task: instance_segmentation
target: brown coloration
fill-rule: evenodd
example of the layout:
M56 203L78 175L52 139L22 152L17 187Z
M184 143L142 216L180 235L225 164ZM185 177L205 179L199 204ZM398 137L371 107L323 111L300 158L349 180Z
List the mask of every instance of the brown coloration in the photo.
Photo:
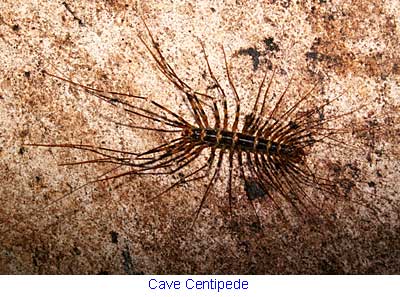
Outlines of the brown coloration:
M44 1L18 2L2 1L2 17L7 24L19 24L19 32L2 24L0 36L1 50L0 139L1 197L0 230L10 230L1 236L0 268L3 273L398 273L400 244L398 192L399 157L398 76L384 70L381 75L370 75L369 67L351 67L352 63L333 68L329 63L306 60L306 54L319 36L326 46L316 50L327 55L340 40L352 40L357 30L327 35L323 26L314 26L314 21L321 23L324 19L309 12L312 4L291 2L285 8L280 1L243 1L239 4L219 2L210 7L204 2L185 2L157 1L131 5L129 1L92 2L79 0L74 2L73 9L87 26L81 28L60 3ZM337 185L341 199L334 211L338 214L333 231L320 222L304 222L290 227L280 224L270 203L261 199L254 199L254 205L268 232L261 232L245 198L245 194L238 182L233 182L235 220L230 221L224 185L218 180L192 232L188 234L182 229L193 220L193 214L205 189L202 180L178 186L157 201L147 200L174 182L178 182L181 175L155 176L134 176L93 184L71 194L71 189L95 178L109 167L92 163L71 168L57 166L57 161L70 162L90 158L84 151L64 148L57 150L22 147L22 143L89 143L126 151L140 152L154 144L172 140L164 133L148 130L135 130L112 123L120 121L139 126L150 122L134 120L110 104L105 104L62 82L43 76L40 70L54 64L70 79L105 90L116 90L156 98L160 104L190 119L180 96L154 70L143 47L136 37L142 26L137 27L135 7L141 7L157 36L165 56L185 82L200 90L217 90L208 81L202 79L204 64L198 42L192 36L199 36L207 46L210 62L225 90L230 88L224 83L222 50L212 50L224 43L232 68L232 76L241 99L241 114L249 114L264 70L272 64L278 69L271 94L274 99L288 83L287 74L296 74L296 79L285 98L289 105L299 100L298 94L310 88L317 74L328 78L307 104L307 109L323 104L323 99L336 96L345 88L347 93L334 104L317 113L328 119L338 113L346 113L365 103L366 109L334 121L332 126L363 127L352 134L343 134L343 142L323 151L317 142L306 159L323 174L343 181ZM364 20L376 19L379 26L365 26L358 38L360 43L349 42L346 49L357 60L370 50L371 57L381 51L383 60L376 56L375 65L396 68L389 58L399 56L395 46L383 47L399 37L398 27L381 26L382 22L399 16L398 8L382 1L373 4L385 6L382 12L357 10L348 16L348 23ZM252 47L263 51L265 37L272 37L281 50L260 60L259 71L254 72L250 57L234 55L242 49ZM366 202L379 208L379 222L370 218L364 208ZM335 11L343 11L343 1L313 4ZM249 179L245 189L252 198L263 192ZM221 176L228 176L229 155L221 165ZM118 245L110 241L110 231L119 232ZM363 203L353 204L355 194L363 195ZM233 100L227 103L230 112L235 109ZM338 51L337 57L343 59L346 52ZM365 46L365 51L359 52L359 45ZM213 104L202 97L202 103ZM340 30L340 21L333 29ZM23 74L29 70L30 79ZM212 115L206 104L207 115Z
M327 67L332 67L337 74L342 76L346 76L350 73L362 73L370 77L375 76L379 78L383 78L391 75L400 75L399 67L395 66L400 64L400 56L396 50L400 41L396 33L397 29L396 21L394 15L390 15L383 13L391 8L390 2L386 3L358 1L344 1L338 8L330 3L322 3L303 7L304 10L310 11L309 20L312 25L312 30L319 33L306 56L314 64L321 64ZM372 30L385 35L383 39L383 44L368 43L364 36L370 35Z
M163 124L166 128L157 128L120 123L115 123L133 129L139 129L168 133L180 133L181 137L176 137L171 141L162 143L151 149L137 153L89 145L73 144L30 144L36 146L72 148L88 151L96 155L96 159L60 164L64 165L101 164L103 163L117 165L89 183L94 183L134 175L171 175L177 173L182 174L181 178L150 200L159 198L176 187L194 180L208 179L205 191L195 214L192 226L196 221L220 175L225 154L229 155L229 172L227 186L229 208L232 215L233 194L232 190L233 172L238 170L246 185L249 179L257 182L264 194L288 222L291 215L310 216L311 221L321 214L327 219L326 213L330 216L330 205L334 205L338 199L332 193L336 193L335 184L330 179L312 171L306 163L306 154L317 142L330 146L340 141L334 138L341 134L340 129L329 128L326 124L346 115L338 115L327 120L320 120L317 112L341 97L340 96L316 108L299 112L302 105L309 100L311 93L315 90L316 85L304 95L292 106L284 108L284 103L292 78L270 112L265 109L275 72L265 87L267 73L260 84L254 106L250 114L245 117L242 129L238 133L238 126L241 121L240 106L240 99L232 80L225 52L222 47L227 80L234 96L235 108L233 125L228 127L229 117L226 91L221 86L212 71L206 53L205 59L209 73L218 91L219 98L195 91L179 78L164 57L147 25L143 19L144 24L151 42L149 46L142 36L138 36L155 61L159 70L182 93L189 104L194 123L192 123L168 108L146 97L95 89L46 72L44 73L73 85L109 104L120 105L126 114ZM322 192L328 202L318 206L319 202L312 199L304 188L310 186ZM207 162L197 168L193 164L206 149L211 149ZM211 121L204 110L206 104L200 97L212 102L212 107L214 126L209 125ZM127 98L137 101L146 100L155 109L143 108L134 103L126 102ZM261 223L253 202L248 199L260 225ZM223 123L219 112L218 102L222 102L223 110ZM235 168L234 163L237 159L239 166ZM181 173L186 167L188 172Z

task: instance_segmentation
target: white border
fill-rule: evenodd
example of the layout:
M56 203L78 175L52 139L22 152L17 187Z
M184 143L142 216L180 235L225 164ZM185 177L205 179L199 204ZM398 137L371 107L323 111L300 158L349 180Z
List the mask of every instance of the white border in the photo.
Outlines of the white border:
M400 296L400 276L225 276L172 276L167 276L0 276L0 288L2 296L39 296L44 297L49 296L54 297L69 296L94 296L98 297L105 296L206 296L287 296L293 297L302 296L313 297L311 296L325 297L360 296L364 297L371 296ZM249 281L249 288L241 290L223 290L219 292L215 290L189 290L183 287L178 290L172 289L167 290L149 289L149 280L154 279L161 281L175 281L184 284L188 278L200 281L214 279L220 281L233 281L239 279Z

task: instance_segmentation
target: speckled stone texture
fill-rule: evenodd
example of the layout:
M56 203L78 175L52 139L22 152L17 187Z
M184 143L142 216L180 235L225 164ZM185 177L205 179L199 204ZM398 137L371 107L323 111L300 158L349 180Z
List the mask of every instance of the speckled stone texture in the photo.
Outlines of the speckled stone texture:
M99 1L43 1L1 0L0 9L0 272L4 274L98 274L205 273L274 274L327 273L400 274L399 174L400 170L399 132L400 90L400 5L398 1L138 1L119 0ZM364 200L342 202L338 207L335 225L300 221L287 225L274 220L273 207L259 205L265 223L261 231L256 225L254 211L244 202L235 206L236 217L230 220L223 177L216 185L193 228L189 229L206 184L195 182L177 188L155 201L148 200L176 180L179 176L133 176L91 184L73 191L108 169L96 163L77 166L57 166L62 163L84 160L92 156L78 150L24 146L23 143L86 143L137 151L148 149L162 140L160 133L127 129L112 123L125 115L97 99L43 74L43 70L98 88L152 97L171 109L184 113L187 109L176 90L158 70L151 56L138 38L139 34L149 41L140 15L144 18L165 56L181 77L196 90L206 91L210 86L200 42L203 42L216 76L227 86L221 47L224 46L244 109L251 105L264 72L277 67L276 94L283 90L292 75L294 80L289 99L298 90L302 93L313 86L318 79L325 78L320 96L328 98L343 95L336 105L337 113L345 113L363 105L363 109L343 120L365 129L348 136L346 145L338 144L335 169L348 172ZM234 191L242 202L246 199L242 185L238 182ZM366 202L379 212L373 218ZM326 152L315 152L322 161Z

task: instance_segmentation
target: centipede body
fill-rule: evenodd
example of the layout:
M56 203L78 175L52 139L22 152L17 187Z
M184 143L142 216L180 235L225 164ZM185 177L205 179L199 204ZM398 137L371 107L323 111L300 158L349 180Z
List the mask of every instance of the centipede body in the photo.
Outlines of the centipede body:
M62 80L111 105L120 107L127 115L144 119L161 127L115 123L131 129L151 130L161 134L179 136L158 145L143 152L132 152L91 145L65 144L51 144L42 146L83 149L99 157L95 159L68 163L69 166L89 163L114 164L115 168L98 178L93 179L90 183L127 176L181 174L180 180L168 186L148 200L152 201L179 186L195 180L205 180L207 185L194 216L193 223L196 221L221 173L224 160L227 156L228 170L226 189L227 204L232 214L234 206L233 180L235 175L239 175L245 187L252 185L257 189L257 198L265 199L286 218L291 215L302 216L318 216L324 212L319 201L315 201L305 188L310 187L320 192L330 204L335 204L337 197L336 182L313 171L307 163L308 154L316 143L328 146L342 145L337 138L345 130L329 127L330 123L349 114L340 114L327 119L321 116L320 111L340 97L339 96L313 108L302 107L318 87L319 82L298 98L292 106L284 105L292 79L278 97L273 108L267 108L276 69L269 74L265 73L259 86L252 110L248 115L241 112L241 100L232 78L228 61L224 48L222 46L226 75L235 105L232 121L228 108L227 93L214 74L203 44L201 44L209 76L213 83L218 95L211 95L193 90L190 86L177 76L176 72L165 59L156 40L143 19L150 43L140 34L139 38L152 57L158 69L169 82L183 95L191 114L191 118L184 117L171 109L146 96L129 94L98 89L86 86L45 71L46 75ZM207 150L209 158L199 166L195 162ZM253 197L248 197L249 206L255 211ZM147 102L152 108L142 107L135 102ZM206 107L212 112L207 114Z

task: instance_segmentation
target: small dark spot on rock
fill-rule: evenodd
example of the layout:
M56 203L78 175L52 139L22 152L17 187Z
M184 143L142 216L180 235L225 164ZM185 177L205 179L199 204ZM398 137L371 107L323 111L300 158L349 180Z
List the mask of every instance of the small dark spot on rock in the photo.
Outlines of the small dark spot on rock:
M115 244L119 243L118 242L118 238L119 234L117 232L113 231L110 232L111 238L111 242Z
M23 147L21 147L18 152L20 155L23 155L26 151L27 150Z
M331 167L335 174L340 174L342 170L340 166L337 164L332 164L332 165Z
M17 24L16 24L12 26L12 30L16 32L20 30L21 29L19 25Z
M320 37L316 37L313 42L312 47L313 48L317 46L321 45L322 41L322 38Z
M271 61L272 60L266 59L265 62L265 64L268 70L272 70L273 69L273 65Z
M349 164L345 164L347 165L345 166L351 170L351 176L356 179L360 177L359 176L361 171L358 167L357 165L351 163L347 163Z
M213 12L217 11L216 10L216 9L212 7L209 9Z
M375 187L376 186L375 182L371 181L369 183L368 181L368 186L371 187Z
M274 42L274 38L272 37L268 37L263 40L266 47L266 50L271 51L278 51L280 50L278 45Z
M73 249L73 253L79 256L80 254L81 256L81 252L79 248L75 247Z
M24 74L25 77L29 79L30 77L30 71L25 71Z
M285 0L281 2L281 6L284 8L289 8L291 4L291 0Z
M19 136L22 138L26 137L27 135L28 137L29 131L28 129L23 129L25 130L20 131Z
M262 231L262 228L259 222L253 222L252 224L251 222L250 229L254 232L258 232Z
M35 176L35 179L37 183L39 183L41 179L41 177L39 176Z
M260 53L254 48L249 48L245 49L240 49L239 52L240 55L247 55L251 56L253 63L253 70L257 70L260 63L259 56L260 58Z
M374 152L375 152L375 153L378 157L382 157L383 155L383 150L376 149Z
M319 116L319 120L322 121L326 120L325 119L325 115L323 110L322 109L318 109L317 111Z
M394 63L392 67L392 71L393 73L397 73L399 69L399 65L396 63Z
M318 53L316 52L308 52L305 54L307 59L316 60L318 60Z

